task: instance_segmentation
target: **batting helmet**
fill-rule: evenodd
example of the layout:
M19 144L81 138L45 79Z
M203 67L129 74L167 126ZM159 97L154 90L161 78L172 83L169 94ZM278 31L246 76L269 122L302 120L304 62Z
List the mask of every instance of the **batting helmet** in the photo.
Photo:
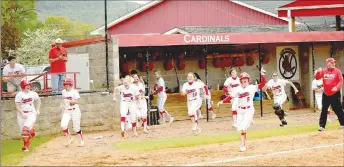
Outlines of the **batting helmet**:
M25 87L29 85L30 86L32 86L32 83L27 80L22 80L20 83L21 88L24 89L25 89Z
M70 78L65 78L63 81L63 85L67 85L72 86L73 84L73 80Z
M242 73L241 73L239 77L240 81L243 79L247 79L250 80L250 75L248 73L244 72Z

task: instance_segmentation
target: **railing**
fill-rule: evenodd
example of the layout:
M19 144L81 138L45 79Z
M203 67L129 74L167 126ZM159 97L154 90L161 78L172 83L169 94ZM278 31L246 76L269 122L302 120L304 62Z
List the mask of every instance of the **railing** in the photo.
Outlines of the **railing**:
M26 78L30 76L37 76L32 79L28 80L31 82L33 82L37 81L40 83L39 79L42 78L43 78L43 89L41 86L41 90L34 90L38 93L48 93L53 91L57 91L50 88L49 89L48 82L49 78L48 76L61 74L66 76L67 75L73 75L73 77L75 89L81 89L76 87L77 83L76 75L81 73L79 72L66 72L62 73L50 73L36 74L32 74L14 75L1 75L0 78L0 83L1 97L5 96L6 95L11 95L16 92L4 92L3 87L3 78L6 77L11 77Z

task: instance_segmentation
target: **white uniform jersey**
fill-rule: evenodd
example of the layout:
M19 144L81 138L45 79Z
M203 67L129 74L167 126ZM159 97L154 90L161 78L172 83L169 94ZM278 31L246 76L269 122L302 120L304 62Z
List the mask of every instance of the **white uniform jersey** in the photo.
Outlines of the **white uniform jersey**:
M198 79L197 82L201 84L202 85L204 85L203 89L200 90L200 95L202 98L206 95L205 88L206 84L205 86L204 82Z
M288 81L283 79L278 79L275 83L272 78L271 80L268 81L267 86L268 88L272 90L274 96L276 96L285 95L286 97L285 87Z
M191 84L190 84L187 82L186 84L185 82L182 88L182 92L186 92L187 94L187 98L189 101L199 99L201 98L201 91L203 91L205 84L204 86L203 82L194 82Z
M314 79L312 82L312 88L313 90L317 88L318 88L322 89L319 91L315 91L315 96L322 97L323 91L323 80L322 79L318 80Z
M231 97L233 98L237 98L238 108L239 110L242 107L253 107L253 99L255 94L258 90L258 85L249 85L245 88L244 88L241 86L238 87L231 92Z
M136 101L135 96L141 95L140 94L138 87L133 84L130 84L128 89L123 85L120 89L120 98L122 101L131 102L135 101L135 99Z
M240 81L239 77L233 78L234 77L230 77L228 78L227 78L224 84L224 86L228 87L229 91L230 90L232 89L240 86Z
M3 71L3 75L11 75L15 74L19 72L21 73L25 73L25 69L23 65L19 64L16 63L13 69L12 67L11 69L10 64L8 64L4 67Z
M36 92L30 91L27 93L26 93L22 91L17 93L15 99L15 103L19 104L21 105L21 109L25 112L35 112L36 110L34 106L34 101L38 100L39 98L38 94Z
M65 88L63 91L62 89L62 95L63 99L72 100L76 100L80 99L80 96L78 91L74 89L72 89L69 91L68 92ZM79 107L78 104L70 104L70 103L66 105L65 108L67 110L71 110L76 108Z
M145 96L145 85L142 83L140 82L137 84L134 85L137 86L137 87L139 91L142 96Z
M165 97L166 95L165 90L166 92L165 87L165 83L163 78L161 76L156 82L155 86L155 90L157 90L161 87L162 87L162 91L157 94L159 98L160 97Z

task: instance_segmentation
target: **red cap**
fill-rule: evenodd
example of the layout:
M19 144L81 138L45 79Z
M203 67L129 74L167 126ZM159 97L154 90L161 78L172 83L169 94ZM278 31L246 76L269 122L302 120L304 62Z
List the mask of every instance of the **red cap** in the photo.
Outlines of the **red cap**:
M21 88L24 89L25 89L26 86L30 85L31 87L32 83L27 80L22 80L20 83Z
M326 63L330 63L335 64L336 60L333 58L327 58L326 61Z

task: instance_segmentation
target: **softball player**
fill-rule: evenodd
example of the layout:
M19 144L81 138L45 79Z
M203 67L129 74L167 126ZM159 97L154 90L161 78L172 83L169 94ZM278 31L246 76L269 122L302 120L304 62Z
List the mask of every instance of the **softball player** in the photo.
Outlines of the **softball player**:
M63 112L61 122L61 127L63 131L68 138L70 140L64 145L67 146L73 142L73 138L70 133L68 127L69 121L72 120L73 128L74 132L79 135L80 139L79 147L83 147L84 145L83 135L80 126L81 116L81 112L79 106L79 102L80 96L78 91L73 88L73 81L71 78L67 78L63 80L63 82L64 90L62 90L62 94L63 100L62 104Z
M25 80L21 80L20 85L22 90L16 94L15 99L15 104L17 112L17 122L21 132L22 132L22 137L24 145L22 149L22 151L28 152L29 151L30 143L31 139L35 136L35 132L33 127L35 123L37 115L41 114L40 113L40 108L41 102L39 97L37 93L30 90L32 85L29 81ZM35 109L34 102L36 103L36 107Z
M317 106L320 111L322 110L322 102L323 86L323 81L322 79L316 80L315 78L312 82L312 90L316 91L315 92L315 99ZM328 114L327 121L330 122L330 111L328 111ZM318 72L316 71L313 73L315 74Z
M165 83L162 77L161 76L161 72L158 70L155 71L156 83L154 88L155 92L154 90L153 94L157 94L158 97L157 102L157 106L161 115L162 122L165 123L165 113L169 118L169 124L171 125L172 121L173 123L174 118L164 109L164 105L167 99L167 95L165 91Z
M284 79L280 79L279 80L278 75L275 71L272 75L272 79L268 81L267 86L268 89L272 90L274 97L274 103L273 108L275 111L275 113L279 118L281 122L280 126L282 127L288 124L285 118L286 114L282 107L283 103L287 100L287 96L284 87L288 84L292 86L295 92L296 95L298 91L297 89L293 83Z
M208 112L212 113L211 114L211 119L215 119L216 117L216 115L212 106L211 95L210 91L208 90L208 86L204 84L204 83L200 78L200 76L196 73L194 73L196 81L204 85L205 85L203 90L205 91L201 91L201 96L204 101L208 100ZM202 119L203 117L201 112L201 108L197 111L199 111L199 118ZM209 95L206 95L207 94Z
M250 76L245 72L241 73L239 77L240 78L241 86L240 86L236 89L232 91L228 97L222 101L218 102L218 106L224 103L225 102L230 102L230 100L234 98L238 98L238 106L237 127L237 131L242 133L241 134L241 140L240 151L246 151L246 134L249 127L253 118L255 110L254 109L253 99L256 92L264 87L266 82L264 75L265 75L265 71L262 67L261 72L262 76L261 81L261 83L257 85L250 85Z
M196 134L199 134L201 131L198 124L197 110L199 110L202 104L202 99L200 95L201 91L205 91L204 90L205 85L202 83L194 81L196 80L194 74L195 73L190 72L189 74L188 72L187 80L188 82L183 84L181 95L183 96L187 95L187 102L188 114L191 119L191 120L193 123L192 131ZM206 91L206 96L208 96L208 94Z
M140 97L138 102L137 119L141 119L143 124L144 132L144 133L148 133L147 126L147 112L148 108L147 107L147 103L146 99L149 97L145 96L145 86L143 82L142 82L137 74L135 74L133 75L134 83L137 87L140 93Z
M240 85L240 81L238 77L237 78L237 73L235 69L233 69L230 71L231 77L227 78L224 84L224 88L223 89L227 96L228 95L229 95L231 91L233 91ZM237 98L235 98L231 101L232 105L232 109L231 107L232 112L232 116L233 122L232 126L235 127L237 126L236 121L237 123L237 108L238 102Z
M136 116L138 108L137 109L138 104L138 100L140 97L140 93L138 87L133 84L131 84L131 79L127 76L123 81L123 85L116 87L115 90L120 92L120 104L121 128L122 132L121 133L122 137L125 137L125 127L126 117L128 110L129 110L131 122L132 122L132 129L134 133L134 136L138 136L136 129ZM113 100L116 101L115 92Z

